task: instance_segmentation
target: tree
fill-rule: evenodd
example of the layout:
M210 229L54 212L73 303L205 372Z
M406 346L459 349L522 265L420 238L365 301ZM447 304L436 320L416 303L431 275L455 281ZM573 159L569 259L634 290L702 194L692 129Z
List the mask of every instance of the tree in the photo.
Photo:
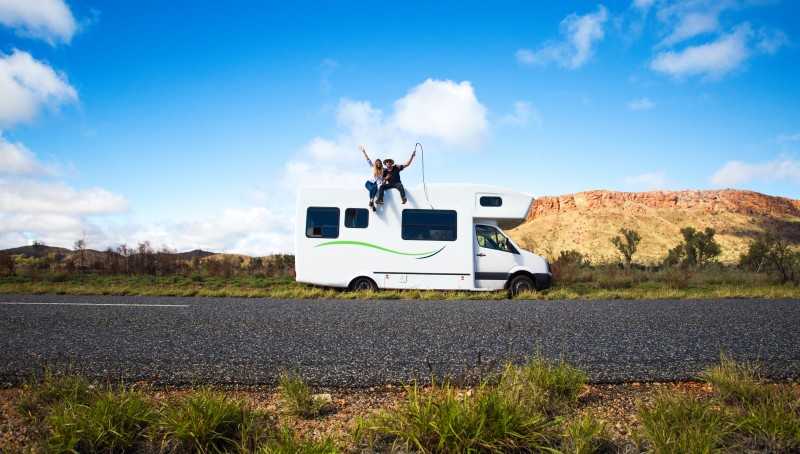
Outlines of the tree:
M684 238L684 241L669 251L664 263L665 266L672 266L678 264L685 268L692 267L701 267L705 265L712 259L720 255L721 248L714 238L715 230L710 227L701 232L691 227L684 227L680 231Z
M635 230L622 228L618 231L622 236L617 236L611 239L612 242L624 257L626 263L626 267L630 267L632 260L632 256L636 253L641 237Z
M740 256L740 266L747 268L753 269L757 272L767 269L777 271L781 276L782 282L794 281L800 278L800 250L790 247L789 242L768 233L765 236L761 237L750 243L747 253Z

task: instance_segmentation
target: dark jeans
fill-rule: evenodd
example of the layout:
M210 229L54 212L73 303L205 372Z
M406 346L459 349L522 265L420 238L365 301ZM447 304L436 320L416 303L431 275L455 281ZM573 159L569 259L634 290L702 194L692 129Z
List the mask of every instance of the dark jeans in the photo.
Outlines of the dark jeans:
M382 185L379 190L378 195L378 200L383 201L384 195L385 190L393 188L399 190L401 198L405 198L406 197L403 184L398 182L399 183L390 183Z
M370 199L374 199L376 195L378 192L378 187L377 183L369 182L371 181L366 181L365 186L369 191L370 197Z

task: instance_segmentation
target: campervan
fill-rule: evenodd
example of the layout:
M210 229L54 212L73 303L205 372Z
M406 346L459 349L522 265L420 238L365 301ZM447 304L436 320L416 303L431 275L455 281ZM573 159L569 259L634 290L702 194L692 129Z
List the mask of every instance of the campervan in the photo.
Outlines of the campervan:
M407 203L403 204L397 190L387 191L382 205L374 213L368 206L368 193L362 188L302 188L298 190L296 210L296 243L295 256L296 278L298 282L329 287L348 288L352 290L387 289L506 290L513 296L523 291L547 289L552 278L548 262L544 258L523 249L503 231L521 224L527 216L534 198L523 193L490 186L463 184L428 184L406 190Z

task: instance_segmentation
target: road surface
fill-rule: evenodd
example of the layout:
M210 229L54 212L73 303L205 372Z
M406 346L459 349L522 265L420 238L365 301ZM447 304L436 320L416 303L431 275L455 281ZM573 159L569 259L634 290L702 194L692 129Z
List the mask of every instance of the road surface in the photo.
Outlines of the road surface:
M408 382L431 374L458 376L484 367L491 362L542 352L547 358L561 358L586 370L593 382L662 381L692 379L705 367L719 362L721 348L737 360L759 362L766 377L778 379L800 378L800 300L533 301L414 301L250 299L23 295L0 295L0 386L18 384L45 363L60 367L68 361L80 367L91 377L172 384L205 383L232 385L274 384L279 370L297 369L313 386L356 387Z

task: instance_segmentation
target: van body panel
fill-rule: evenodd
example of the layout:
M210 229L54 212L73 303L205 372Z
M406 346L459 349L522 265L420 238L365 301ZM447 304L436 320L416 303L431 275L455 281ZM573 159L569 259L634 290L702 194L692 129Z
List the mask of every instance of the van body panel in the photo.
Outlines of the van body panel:
M491 186L459 184L430 184L406 189L407 203L402 205L397 191L388 190L376 214L368 209L368 192L361 188L302 188L298 190L296 210L295 261L296 278L298 282L329 287L347 287L356 278L362 276L371 278L379 288L394 289L497 290L505 288L509 275L521 270L533 276L537 274L549 275L550 271L544 259L519 247L499 228L498 223L522 223L527 215L533 199L530 195ZM479 242L476 228L485 235Z

